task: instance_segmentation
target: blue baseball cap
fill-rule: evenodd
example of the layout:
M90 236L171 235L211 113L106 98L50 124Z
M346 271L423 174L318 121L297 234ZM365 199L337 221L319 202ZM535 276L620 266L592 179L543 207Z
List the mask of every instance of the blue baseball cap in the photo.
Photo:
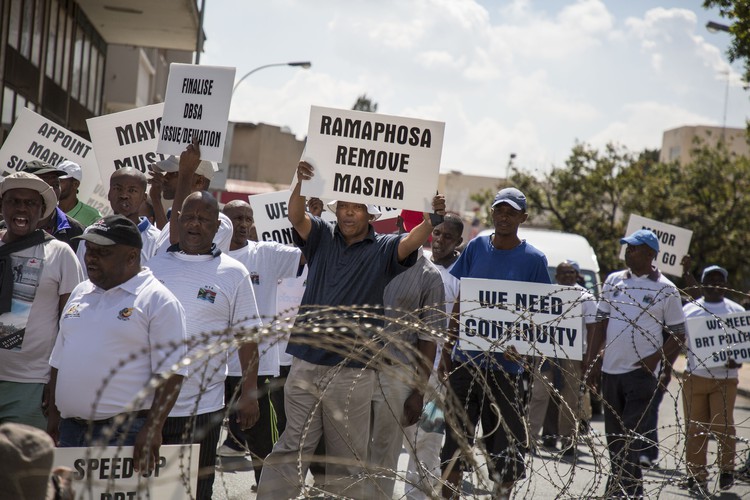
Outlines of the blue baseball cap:
M526 211L527 205L525 195L520 190L510 187L508 188L504 188L496 193L491 209L502 203L506 203L516 210Z
M701 281L704 281L708 274L714 272L718 272L723 276L725 281L729 280L728 279L728 271L724 268L717 265L712 265L705 268L702 273Z
M624 238L620 239L620 244L627 244L636 246L645 244L657 252L659 252L659 244L657 236L652 231L645 229L641 229Z

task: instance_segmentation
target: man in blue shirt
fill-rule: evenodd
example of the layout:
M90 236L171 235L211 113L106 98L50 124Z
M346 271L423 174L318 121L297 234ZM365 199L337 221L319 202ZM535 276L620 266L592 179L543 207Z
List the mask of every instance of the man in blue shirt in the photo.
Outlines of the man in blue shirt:
M443 497L450 497L458 487L465 464L462 460L456 461L461 448L461 436L473 436L481 417L483 432L491 434L483 439L485 447L492 460L491 477L496 483L497 490L495 498L509 498L515 481L525 476L524 458L526 441L526 431L522 416L523 408L523 389L521 383L522 366L508 350L504 353L463 350L457 344L445 366L453 368L449 376L449 385L457 402L463 407L467 418L459 417L461 428L448 427L441 457L444 476L447 471L447 484L443 488ZM492 204L492 217L495 231L492 235L474 238L459 257L451 271L456 278L478 278L543 283L550 283L546 257L542 252L518 237L518 227L528 219L526 196L516 188L504 188L497 193ZM458 336L458 321L453 321L451 330ZM458 318L460 295L453 315ZM499 422L498 415L502 415L503 423ZM451 352L446 348L443 353Z

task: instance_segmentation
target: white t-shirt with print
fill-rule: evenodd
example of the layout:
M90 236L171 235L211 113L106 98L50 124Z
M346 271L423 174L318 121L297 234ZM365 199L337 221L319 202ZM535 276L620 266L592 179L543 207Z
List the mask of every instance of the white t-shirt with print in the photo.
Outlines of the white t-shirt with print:
M190 343L188 354L192 361L189 367L189 375L184 381L178 398L170 415L179 417L206 413L222 409L224 405L224 381L226 377L228 348L209 354L208 350L216 347L220 341L230 341L244 328L253 328L261 325L249 273L241 263L225 254L190 255L179 252L168 252L163 254L158 254L149 261L149 266L155 275L178 299L185 310L187 334Z
M666 327L684 323L685 319L678 291L672 282L659 273L657 282L645 276L633 276L628 269L610 274L605 281L598 310L609 315L602 371L609 374L622 374L641 368L639 361L643 358L654 353L663 346L664 340L662 330ZM655 372L660 371L658 363Z
M235 250L230 250L227 254L242 263L249 272L262 322L266 325L271 324L276 314L276 301L278 284L280 280L296 276L300 260L301 250L297 248L273 242L260 242L248 241L248 246ZM258 375L279 376L279 347L277 339L265 335L260 341L258 347L260 357ZM242 373L237 352L230 354L228 375L241 377Z
M76 286L83 280L81 269L71 247L66 243L56 240L50 240L43 243L12 254L12 263L14 278L12 310L0 316L0 321L3 325L3 337L10 325L25 326L22 343L14 349L0 348L0 380L5 381L25 383L48 383L50 373L49 359L58 331L59 307L60 296L71 293Z

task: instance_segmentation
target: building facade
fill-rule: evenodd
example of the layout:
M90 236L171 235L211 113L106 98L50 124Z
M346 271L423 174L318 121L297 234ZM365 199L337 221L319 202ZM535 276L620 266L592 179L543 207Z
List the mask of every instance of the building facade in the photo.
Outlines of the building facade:
M742 128L733 128L710 126L683 126L665 131L663 135L660 157L660 162L665 163L677 161L681 164L688 164L691 160L693 150L700 145L711 147L716 147L722 142L729 152L741 156L750 157L750 146L748 142L747 130Z
M169 61L190 62L198 43L199 13L195 0L160 0L156 2L117 0L1 0L0 5L0 108L2 119L0 125L0 140L4 140L21 110L26 107L88 139L86 119L106 113L162 101Z

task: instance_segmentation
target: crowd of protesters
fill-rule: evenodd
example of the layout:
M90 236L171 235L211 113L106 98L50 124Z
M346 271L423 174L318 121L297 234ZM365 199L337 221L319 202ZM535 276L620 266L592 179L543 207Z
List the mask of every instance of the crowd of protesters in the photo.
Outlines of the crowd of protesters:
M35 160L0 182L3 228L0 249L1 278L0 423L16 422L45 430L58 446L133 446L137 471L149 472L156 463L160 445L196 443L200 445L198 488L188 494L199 499L211 499L216 457L252 456L259 499L293 498L308 491L307 472L312 463L316 493L355 498L392 498L402 446L410 453L405 492L409 499L460 496L463 473L474 469L469 448L481 442L496 498L510 498L515 484L530 474L528 453L535 454L548 402L558 398L561 455L575 458L582 421L590 419L589 397L602 397L609 458L607 497L639 498L645 495L642 470L656 459L649 449L658 449L658 405L671 376L672 364L687 342L686 318L733 313L743 308L724 296L730 275L716 264L704 268L694 299L689 301L654 265L660 242L650 230L639 230L624 238L626 268L607 277L598 298L578 284L579 272L575 261L548 263L544 254L517 234L528 215L526 196L515 187L499 190L491 206L494 233L463 242L463 220L447 212L443 195L434 196L431 214L403 212L396 234L378 234L371 225L381 214L377 206L338 200L326 204L337 220L332 224L321 218L323 202L300 195L301 184L316 175L312 165L300 162L287 213L294 230L294 246L257 241L252 206L240 200L221 207L208 190L217 165L201 159L199 145L193 142L179 158L171 157L152 166L150 178L132 167L117 170L108 181L112 215L104 217L76 197L82 169L70 161L57 167ZM586 334L582 361L522 356L513 348L491 353L474 351L458 342L461 278L477 278L549 284L553 279L580 292L582 329ZM708 492L707 433L719 440L719 487L729 490L735 479L735 433L732 415L737 391L738 365L732 361L722 368L704 368L690 352L683 386L688 489ZM278 322L277 295L285 283L298 291L299 309L288 340ZM226 439L219 443L226 416Z

